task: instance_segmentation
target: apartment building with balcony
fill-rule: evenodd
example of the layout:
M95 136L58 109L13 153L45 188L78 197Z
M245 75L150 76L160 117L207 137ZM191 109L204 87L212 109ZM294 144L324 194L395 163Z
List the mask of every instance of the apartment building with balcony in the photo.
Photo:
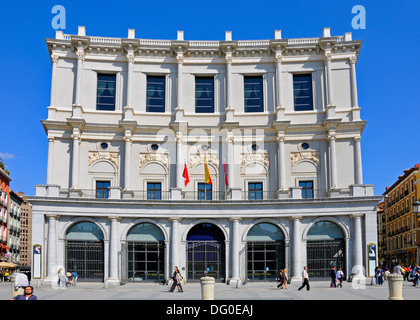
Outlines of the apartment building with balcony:
M0 193L0 260L8 260L8 250L9 248L7 244L8 228L8 212L10 197L10 190L9 186L11 179L8 172L4 170L4 164L0 162L0 186L1 184Z
M420 169L420 165L417 164L411 168L405 170L391 186L386 188L384 195L384 216L385 222L382 229L384 234L383 238L385 243L384 261L389 265L394 265L399 262L405 265L411 265L415 263L419 263L419 236L418 231L419 223L417 215L414 210L413 205L418 199L419 186L418 182Z
M101 281L108 285L134 281L162 281L168 277L176 264L187 281L197 281L205 274L232 285L275 279L280 268L288 268L293 281L301 281L302 267L307 266L313 279L327 277L332 264L343 268L346 275L368 276L367 245L377 243L376 208L379 198L374 195L373 186L363 183L361 148L361 137L366 121L362 120L357 96L356 65L362 41L353 40L351 33L333 37L327 27L318 38L283 39L279 29L271 40L233 40L232 32L226 32L224 41L185 40L183 31L179 31L175 40L138 39L130 28L127 38L87 36L85 27L80 27L76 36L57 31L55 39L46 40L52 64L51 100L48 108L48 118L42 121L48 140L48 159L46 184L36 186L36 196L27 197L33 206L33 278L54 283L58 268L78 272L80 281Z

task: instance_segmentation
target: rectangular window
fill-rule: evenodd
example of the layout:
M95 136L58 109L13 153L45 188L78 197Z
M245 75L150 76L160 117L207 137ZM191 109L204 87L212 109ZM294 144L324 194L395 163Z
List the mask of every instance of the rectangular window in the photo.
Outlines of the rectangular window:
M159 200L163 199L161 197L162 190L161 189L161 183L152 183L148 182L147 185L147 199L150 200Z
M110 181L96 181L96 198L101 198L105 199L109 198L109 193Z
M196 77L195 80L195 113L214 113L214 77Z
M198 200L212 200L212 185L204 183L198 183Z
M293 77L294 102L294 111L302 111L313 110L313 105L312 82L312 78L311 74L294 74Z
M97 110L105 110L114 111L115 109L116 82L116 75L108 74L98 74L97 79Z
M262 182L251 182L249 183L248 184L248 200L262 200L263 198L263 186Z
M300 181L299 184L300 187L302 187L302 197L303 199L314 198L314 192L313 185L313 181Z
M165 112L165 76L147 76L147 87L146 108L146 112Z
M264 112L263 101L263 76L244 76L244 98L245 112Z

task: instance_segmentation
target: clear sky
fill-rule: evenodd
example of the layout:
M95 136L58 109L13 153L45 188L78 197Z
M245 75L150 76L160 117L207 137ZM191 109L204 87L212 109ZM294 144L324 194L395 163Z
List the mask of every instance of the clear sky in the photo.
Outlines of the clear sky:
M0 86L0 116L1 122L0 155L10 172L12 189L35 195L35 184L46 184L47 138L40 121L46 119L50 95L51 65L45 40L56 36L51 22L56 15L51 9L56 5L62 5L65 9L66 34L77 34L78 25L86 26L87 35L96 36L127 37L127 29L136 29L136 38L176 40L176 30L183 30L185 40L224 40L224 31L232 31L233 40L274 39L274 30L281 29L283 38L320 37L324 27L330 27L332 36L352 32L354 40L363 40L362 47L357 66L359 104L362 109L361 118L368 121L362 136L362 152L364 184L374 184L376 196L382 194L387 186L391 186L402 172L420 162L420 140L418 136L420 80L420 2L412 0L393 1L387 0L332 0L254 1L248 0L142 1L81 1L77 0L65 1L34 0L30 1L1 1L0 8L1 69ZM352 7L360 5L365 9L365 28L354 28L352 21L362 17L359 10L352 14Z

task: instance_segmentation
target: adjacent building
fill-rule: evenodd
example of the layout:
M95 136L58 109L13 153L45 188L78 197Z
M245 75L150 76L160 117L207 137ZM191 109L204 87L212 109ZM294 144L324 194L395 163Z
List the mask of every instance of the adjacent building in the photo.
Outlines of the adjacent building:
M23 201L23 199L21 195L12 190L11 189L10 194L8 222L8 230L7 245L9 249L10 257L9 261L16 264L16 265L20 265L20 258L21 248L20 244L21 228L21 208Z
M129 30L127 38L87 36L85 27L79 27L78 35L68 35L58 31L55 38L46 40L52 64L51 100L48 108L48 118L42 121L48 140L48 165L45 185L37 185L35 196L28 197L33 211L33 279L53 283L60 268L79 273L79 281L99 281L109 285L133 281L165 281L177 265L187 281L197 281L205 274L235 286L250 281L266 281L276 279L279 268L287 268L293 281L301 281L301 269L307 265L312 279L326 278L332 265L343 268L346 275L370 276L369 261L376 258L377 239L376 206L380 198L373 195L373 186L364 184L362 169L361 136L366 123L361 117L357 95L356 66L362 41L353 40L351 33L332 37L329 27L324 29L321 37L284 40L279 29L271 40L233 40L232 33L226 32L224 41L185 40L183 31L178 31L176 40L152 40L135 38L135 30Z
M7 241L8 231L8 213L10 197L10 190L9 186L11 179L8 172L4 169L4 164L0 162L0 182L1 186L0 193L0 260L7 260L9 256L9 249Z
M399 262L405 265L411 265L415 263L419 263L419 235L418 231L419 225L419 221L413 207L414 203L419 200L419 188L420 186L418 182L420 169L420 165L417 164L411 168L404 170L404 173L393 183L391 187L387 187L384 196L384 207L383 216L384 222L382 225L380 238L385 242L384 262L389 265L394 265Z

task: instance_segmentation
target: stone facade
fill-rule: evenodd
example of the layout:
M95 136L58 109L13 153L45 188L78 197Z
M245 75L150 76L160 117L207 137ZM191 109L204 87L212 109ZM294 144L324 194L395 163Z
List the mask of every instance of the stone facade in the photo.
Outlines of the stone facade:
M303 265L314 266L308 243L316 250L316 240L341 240L340 260L348 275L352 274L353 267L367 268L367 243L377 243L376 220L376 198L372 186L363 184L360 140L366 122L360 119L355 68L361 44L348 34L332 37L327 27L320 38L282 39L280 31L275 31L274 39L233 41L231 32L226 32L225 41L185 41L183 32L178 32L176 40L148 40L136 38L132 29L126 38L87 37L85 27L79 27L78 35L66 35L59 31L54 39L46 39L52 63L51 101L47 119L42 121L48 138L47 185L37 185L35 196L29 199L33 206L33 243L43 247L41 280L52 280L60 266L68 267L69 234L77 223L90 222L100 229L103 254L103 281L108 284L120 283L136 268L125 255L135 226L153 226L162 246L162 261L159 269L166 279L177 264L188 280L196 280L195 272L200 268L193 260L192 243L201 237L194 227L217 226L211 232L219 241L217 264L202 268L206 275L217 269L216 278L232 284L275 277L278 268L288 268L293 279L300 279ZM268 248L269 243L282 244L272 260L264 250L264 264L260 265L251 245L251 238ZM157 112L150 112L151 95L159 92L152 84L153 77L159 77L161 109ZM104 85L110 85L111 109L98 110L104 94ZM210 110L199 112L199 101L205 95L210 98ZM203 180L207 164L213 184L209 192ZM296 107L299 98L306 99L305 111ZM276 236L260 231L274 225ZM185 187L183 173L187 167L190 182ZM321 223L329 227L328 231L315 232ZM303 87L308 90L310 98L298 93ZM335 227L339 230L338 239L331 236ZM310 80L299 85L301 75ZM147 238L143 232L137 239Z

